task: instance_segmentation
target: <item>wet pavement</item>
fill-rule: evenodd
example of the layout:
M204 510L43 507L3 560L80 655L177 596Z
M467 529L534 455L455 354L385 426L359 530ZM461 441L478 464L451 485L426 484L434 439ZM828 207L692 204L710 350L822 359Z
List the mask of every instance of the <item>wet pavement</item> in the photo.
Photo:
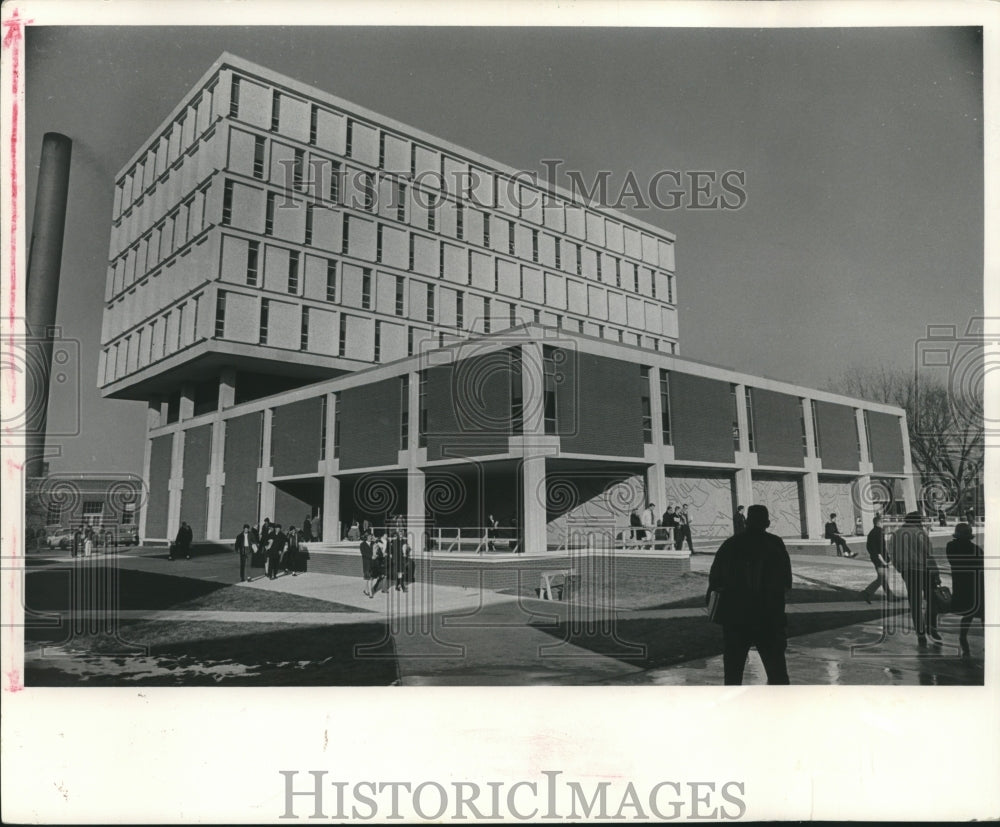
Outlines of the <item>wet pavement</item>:
M537 599L470 588L414 583L407 590L365 596L360 578L314 573L238 584L232 556L218 555L169 563L159 553L142 551L121 557L118 564L150 574L205 580L214 589L246 590L245 597L265 596L278 610L253 611L171 607L117 609L117 619L125 625L174 624L205 631L203 637L173 641L168 655L83 652L71 646L47 646L43 656L39 642L26 645L26 673L44 665L48 682L59 672L67 681L155 681L162 671L165 683L177 682L177 664L185 674L223 684L251 673L265 684L280 675L276 683L394 683L408 685L719 685L722 681L721 630L707 621L699 605L674 605L630 610ZM795 587L789 611L788 668L793 685L983 685L984 676L984 635L980 624L970 634L971 658L959 656L956 616L942 617L943 644L918 647L903 600L865 602L858 593L875 575L867 560L798 554L793 560ZM231 652L271 637L282 642L278 649L291 654L266 665L244 663ZM353 670L344 665L366 647L377 653L377 669ZM766 683L756 652L750 652L744 684ZM282 599L330 610L280 611ZM711 555L692 557L692 571L708 571ZM901 596L906 590L896 575L889 583ZM328 641L340 634L335 654Z

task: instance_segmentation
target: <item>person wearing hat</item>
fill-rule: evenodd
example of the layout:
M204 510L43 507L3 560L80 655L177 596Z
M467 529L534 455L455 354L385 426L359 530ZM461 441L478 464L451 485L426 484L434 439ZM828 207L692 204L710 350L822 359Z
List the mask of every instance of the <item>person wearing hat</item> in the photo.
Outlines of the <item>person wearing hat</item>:
M946 547L946 553L952 573L952 597L951 612L961 615L960 636L961 655L968 658L971 654L968 642L968 635L973 619L977 618L984 623L985 582L984 577L984 553L982 548L973 541L973 529L968 523L958 523L955 528L953 538Z
M913 511L905 516L902 524L893 535L892 561L906 584L910 613L920 646L925 646L928 635L935 643L943 642L937 627L937 609L934 599L933 590L941 582L933 556L929 535L923 525L923 519L920 511Z
M789 555L781 538L766 531L770 524L768 509L761 505L751 505L747 511L746 530L727 539L717 551L710 572L706 602L713 591L721 592L720 614L723 630L724 684L741 685L749 649L755 645L765 670L768 684L789 684L785 654L786 636L785 592L792 587L792 573Z

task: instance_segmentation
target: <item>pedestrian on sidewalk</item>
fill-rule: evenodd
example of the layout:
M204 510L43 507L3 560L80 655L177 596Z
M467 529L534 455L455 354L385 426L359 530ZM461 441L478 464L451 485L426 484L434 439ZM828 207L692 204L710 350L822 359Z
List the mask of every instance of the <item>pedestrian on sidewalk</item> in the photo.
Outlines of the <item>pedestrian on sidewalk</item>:
M680 510L675 515L677 526L675 533L676 542L675 545L675 550L681 550L686 539L689 550L694 553L692 539L691 518L687 504L683 504Z
M363 593L367 596L371 597L369 589L369 582L372 578L373 546L372 542L373 538L371 532L366 532L360 543L360 551L362 563L362 572L365 583Z
M739 505L733 519L734 525L734 533L738 534L742 532L746 529L746 517L744 513L744 505Z
M240 559L240 582L251 582L252 578L247 575L252 563L252 555L256 552L257 546L250 528L249 524L244 524L243 531L235 538L234 548Z
M266 568L266 573L269 580L275 580L277 577L282 554L286 544L287 538L283 531L280 523L274 523L270 541L267 549Z
M748 508L746 530L727 539L718 550L710 570L706 602L714 590L720 592L720 616L723 628L724 685L741 685L749 650L755 645L765 670L768 684L786 684L790 682L785 658L786 636L785 592L792 586L792 575L789 555L781 538L766 531L770 524L768 509L761 505L753 505Z
M923 527L922 516L918 510L904 516L903 523L893 536L892 562L905 582L911 617L920 647L925 646L928 635L935 643L943 642L937 627L937 608L932 590L941 582L933 559L931 543L927 530Z
M866 537L866 548L876 572L876 577L862 592L864 599L870 604L874 593L881 587L887 599L893 598L888 581L888 568L889 564L885 544L885 540L880 517L876 515L873 519L873 527Z
M959 523L954 530L954 539L946 546L946 554L951 568L952 578L952 599L951 612L961 615L960 636L961 655L968 658L971 654L968 642L968 634L973 620L977 618L984 624L985 585L984 572L984 553L982 548L973 541L973 529L968 523Z
M384 536L380 536L375 540L374 549L370 572L371 580L368 589L368 595L371 599L379 589L380 585L386 580L385 586L382 589L383 593L388 591L388 584L386 578L386 569L385 540Z

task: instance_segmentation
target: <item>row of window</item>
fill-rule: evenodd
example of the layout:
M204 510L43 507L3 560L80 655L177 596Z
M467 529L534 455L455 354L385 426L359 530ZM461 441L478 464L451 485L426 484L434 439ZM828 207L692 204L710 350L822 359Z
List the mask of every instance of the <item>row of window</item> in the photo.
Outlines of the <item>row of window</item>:
M107 347L102 381L103 385L165 357L169 354L177 351L197 337L201 295L199 294L154 319L119 341Z
M336 115L344 119L344 155L356 163L368 164L380 171L387 171L388 145L390 138L409 145L409 179L420 182L425 177L432 177L457 200L465 200L498 210L509 205L501 204L500 193L507 192L511 213L522 219L542 224L546 210L574 207L583 210L582 206L569 203L551 193L529 185L517 177L473 167L416 143L410 137L393 135L381 127L360 122L355 117ZM295 98L277 89L271 89L270 118L269 128L272 133L279 133L282 119L282 99L294 100L300 108L309 107L309 123L308 146L319 147L321 113L328 115L334 114L317 104ZM368 153L356 153L355 134L358 129L378 133L378 160ZM230 104L230 117L241 120L241 89L243 79L233 74ZM613 226L612 235L616 236L627 231L635 233L641 238L645 233L587 210L587 215L607 228ZM258 135L255 150L255 169L258 156L260 169L263 174L264 137ZM492 203L487 204L477 197L487 183ZM388 173L395 176L404 174L397 157L392 164L396 171ZM426 162L437 155L437 168L432 170ZM303 151L296 148L296 158Z

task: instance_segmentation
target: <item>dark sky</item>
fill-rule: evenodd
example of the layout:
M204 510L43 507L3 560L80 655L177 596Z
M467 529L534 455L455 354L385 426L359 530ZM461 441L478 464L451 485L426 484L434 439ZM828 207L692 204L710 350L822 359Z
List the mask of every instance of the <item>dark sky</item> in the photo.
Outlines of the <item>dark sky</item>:
M141 471L146 406L140 403L101 400L95 385L115 174L223 50L235 54L519 169L541 171L540 160L557 158L589 180L605 169L614 193L630 172L643 183L660 171L745 171L747 200L740 210L624 209L627 213L677 234L677 274L681 354L750 372L820 388L852 365L907 367L928 324L965 325L983 309L982 46L978 28L744 29L201 27L29 27L26 40L27 214L31 215L41 135L52 129L73 138L73 162L58 317L64 336L81 340L81 435L55 441L64 455L51 463L55 471ZM49 429L67 431L75 404L65 386L53 387Z

